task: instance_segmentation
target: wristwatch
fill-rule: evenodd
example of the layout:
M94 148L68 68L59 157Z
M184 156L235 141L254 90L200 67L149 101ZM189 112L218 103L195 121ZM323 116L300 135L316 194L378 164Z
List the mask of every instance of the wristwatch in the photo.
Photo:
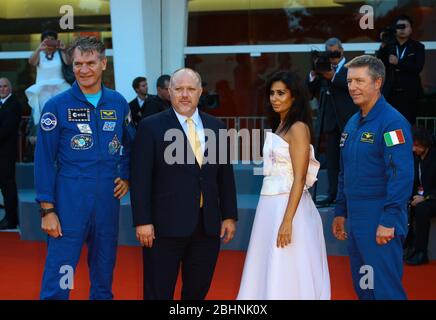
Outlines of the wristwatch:
M40 210L41 218L42 218L48 214L50 213L54 213L55 212L55 208L53 206L52 208L44 209L45 208L40 208Z

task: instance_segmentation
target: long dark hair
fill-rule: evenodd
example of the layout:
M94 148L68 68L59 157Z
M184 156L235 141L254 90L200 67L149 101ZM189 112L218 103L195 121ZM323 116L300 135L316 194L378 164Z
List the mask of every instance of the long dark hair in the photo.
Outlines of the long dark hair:
M273 83L280 81L284 83L291 92L291 94L294 99L292 106L288 112L281 127L277 133L286 133L296 121L300 121L306 124L309 128L312 140L312 112L309 103L309 96L308 91L300 77L295 72L287 71L279 71L272 76L269 80L266 87L266 109L268 113L269 122L272 130L275 132L277 130L280 123L280 117L278 113L274 112L270 100L270 91Z

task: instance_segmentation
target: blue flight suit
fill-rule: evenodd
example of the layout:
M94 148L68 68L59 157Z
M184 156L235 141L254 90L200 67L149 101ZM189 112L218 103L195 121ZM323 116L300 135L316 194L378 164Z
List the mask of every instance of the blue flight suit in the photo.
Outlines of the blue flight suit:
M381 96L366 117L362 117L360 111L351 117L346 126L340 140L341 160L335 216L347 217L348 247L354 288L360 299L407 299L402 285L403 263L402 259L403 253L402 244L407 232L407 203L412 193L414 173L412 146L413 144L409 122ZM390 228L395 227L395 237L385 245L377 245L376 240L376 232L379 225ZM391 141L389 132L398 132L396 144ZM372 272L368 266L372 267L373 274L372 283L370 279Z
M66 288L71 283L66 276L66 269L75 270L85 241L88 247L88 261L91 285L90 299L112 299L112 280L116 257L120 201L114 195L114 181L117 177L129 179L129 167L130 145L134 134L130 122L130 109L125 99L118 93L102 86L102 94L96 108L87 100L76 82L72 88L54 97L47 102L42 113L38 134L35 155L35 170L36 202L52 202L59 218L63 236L58 238L48 237L48 249L40 295L40 299L68 299L70 290Z

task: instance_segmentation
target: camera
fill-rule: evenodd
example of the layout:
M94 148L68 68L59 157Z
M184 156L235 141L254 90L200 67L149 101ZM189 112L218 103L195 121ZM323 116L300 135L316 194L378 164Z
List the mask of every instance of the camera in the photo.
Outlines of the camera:
M48 47L59 48L60 46L60 40L57 40L52 39L48 40L45 40L45 45Z
M329 51L323 52L315 51L311 51L312 69L313 70L318 74L325 72L331 71L332 69L330 58L336 58L341 56L341 53L338 51L331 52Z
M214 109L219 107L219 95L214 93L210 93L206 90L203 90L203 92L199 100L198 107L201 109ZM206 82L202 82L202 88L207 87L207 83Z
M214 109L219 107L219 95L217 94L211 94L205 93L207 94L202 94L199 100L199 104L198 104L201 109L207 108L208 109Z
M406 25L404 24L396 24L387 27L382 30L382 35L381 40L384 45L388 48L390 54L395 54L396 38L396 34L398 29L399 30L405 29Z

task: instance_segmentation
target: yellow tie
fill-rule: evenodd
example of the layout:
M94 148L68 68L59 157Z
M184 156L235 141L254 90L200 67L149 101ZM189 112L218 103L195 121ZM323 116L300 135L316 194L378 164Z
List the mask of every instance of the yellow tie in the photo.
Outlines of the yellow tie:
M187 121L188 131L188 139L195 156L196 159L200 168L201 168L203 160L203 153L201 148L201 144L197 133L195 127L194 120L193 122L192 118L187 118L186 121ZM200 197L200 207L203 207L203 195L201 192Z

